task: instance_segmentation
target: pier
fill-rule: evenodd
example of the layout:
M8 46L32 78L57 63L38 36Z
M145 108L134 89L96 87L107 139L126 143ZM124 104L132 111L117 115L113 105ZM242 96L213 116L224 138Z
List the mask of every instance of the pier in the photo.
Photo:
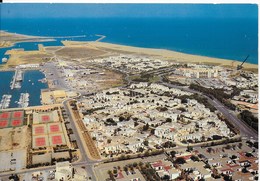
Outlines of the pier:
M96 42L98 42L104 39L105 38L107 37L104 35L100 35L96 34L95 36L101 37L97 39Z
M18 107L24 108L29 106L29 93L21 93L20 98L18 102Z
M5 109L9 107L10 103L10 102L12 95L4 95L3 94L2 99L0 103L0 109Z
M17 69L16 68L15 73L12 80L11 85L11 89L17 88L21 88L20 82L23 80L22 71Z

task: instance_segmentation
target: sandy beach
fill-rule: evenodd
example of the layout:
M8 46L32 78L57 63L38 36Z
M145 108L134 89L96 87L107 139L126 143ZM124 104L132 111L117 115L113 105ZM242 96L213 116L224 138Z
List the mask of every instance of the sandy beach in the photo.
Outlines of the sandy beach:
M50 41L54 41L56 40L51 37L46 37L34 36L19 34L15 33L11 33L4 31L0 30L0 48L5 48L14 46L14 44L24 42L33 42L40 41L38 42Z
M79 52L71 58L84 58L82 52L80 53L79 51L82 49L90 51L94 51L99 54L106 52L106 55L117 53L126 53L142 55L151 56L162 60L178 62L179 63L189 63L204 64L217 65L231 67L235 68L242 62L232 60L217 58L210 57L198 55L194 55L170 50L162 49L146 48L129 46L117 44L108 43L97 41L62 41L65 49L63 50L69 49L67 53ZM1 34L0 39L0 47L4 47L11 46L15 43L19 42L32 41L44 41L48 38L54 38L52 37L40 37L23 35L19 34L0 31ZM29 51L24 51L15 52L9 51L11 57L6 65L0 67L3 68L10 67L10 65L14 66L20 63L26 63L26 60L20 61L21 53L25 58L29 58L25 55L31 55L32 53L38 56L39 53L42 54L37 61L37 63L40 63L42 58L47 55L48 58L49 56L47 52ZM256 71L259 69L257 64L246 63L242 66L248 70ZM93 58L99 55L91 55L92 59ZM62 57L63 54L66 55L64 52L60 52ZM78 55L82 54L82 56ZM32 58L36 57L29 57Z
M144 48L128 46L109 43L99 42L86 42L92 47L109 49L117 51L127 52L131 53L144 54L152 56L157 56L162 58L165 60L180 62L194 63L209 64L225 66L232 66L236 67L237 65L241 64L241 62L232 60L217 58L210 57L197 55L188 54L169 50L161 49ZM247 69L258 69L258 65L256 64L246 63L242 66ZM86 46L86 43L79 42L81 44L85 44ZM71 42L71 43L75 45L75 42ZM68 41L66 44L70 44Z

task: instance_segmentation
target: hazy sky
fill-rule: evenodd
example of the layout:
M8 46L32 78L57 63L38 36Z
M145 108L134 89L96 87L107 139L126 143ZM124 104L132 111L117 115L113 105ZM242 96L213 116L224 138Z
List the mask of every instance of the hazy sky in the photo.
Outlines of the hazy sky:
M82 17L218 17L222 18L231 17L243 17L256 18L258 15L258 9L257 5L251 4L235 4L231 5L225 4L219 5L209 4L205 5L195 4L39 4L0 4L1 18L40 18L44 17L49 18L54 18L71 17L75 18Z

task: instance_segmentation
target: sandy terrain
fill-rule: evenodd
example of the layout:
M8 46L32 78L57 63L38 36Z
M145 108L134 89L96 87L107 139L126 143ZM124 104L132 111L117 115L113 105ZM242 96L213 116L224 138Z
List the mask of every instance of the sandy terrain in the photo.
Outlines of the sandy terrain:
M0 132L0 151L3 151L15 149L21 149L26 148L27 144L28 146L28 141L30 141L29 137L29 131L27 131L27 126L23 126L21 127L13 128L9 128L1 129Z
M65 46L65 47L57 51L56 50L56 55L65 57L73 59L78 59L83 58L85 59L95 57L106 54L106 52L102 50L97 49L83 45L79 46L68 46L70 47Z
M67 47L87 47L100 50L107 52L107 54L120 53L133 53L141 55L153 56L164 60L171 61L189 63L197 63L214 65L218 65L231 67L231 66L235 67L240 64L241 64L241 62L232 60L217 58L210 57L197 55L188 54L169 50L163 49L143 48L139 47L135 47L122 45L109 43L99 42L93 42L95 41L88 42L66 41L65 42L61 42ZM249 63L246 63L242 66L246 69L251 70L256 70L258 69L258 65Z
M102 49L104 48L107 50L120 51L127 52L131 53L144 54L152 56L157 56L161 57L165 60L169 60L179 62L200 63L220 65L231 66L233 61L233 65L236 66L242 62L230 60L225 59L215 58L203 56L188 54L162 49L143 48L121 45L114 44L101 42L88 42L89 46L90 46ZM248 68L258 69L258 66L255 64L245 63L243 67Z
M44 57L49 57L50 54L54 53L58 56L65 58L74 59L82 59L86 60L101 57L122 53L137 54L151 56L162 59L162 60L178 62L196 63L218 65L227 66L231 67L232 65L234 68L242 62L230 60L189 54L173 51L162 49L143 48L101 42L91 41L87 42L67 41L63 41L64 46L58 47L44 47L45 51L31 51L19 52L15 51L11 53L11 57L9 61L3 68L5 68L16 65L24 63L40 63L46 61ZM1 36L0 43L1 45L1 41L5 41L5 46L10 44L7 37L19 36L28 38L28 36L8 33L1 31ZM246 69L255 71L258 69L258 65L254 64L246 63L242 66Z
M2 69L6 69L9 68L14 67L21 64L30 64L46 62L46 61L50 60L53 55L47 53L42 51L32 51L14 50L10 50L5 53L11 56L9 58L7 63L5 64L0 65L1 70Z
M48 37L45 37L31 36L14 33L10 33L5 31L0 31L0 48L9 47L13 46L14 44L19 42L40 41L49 41L54 40Z

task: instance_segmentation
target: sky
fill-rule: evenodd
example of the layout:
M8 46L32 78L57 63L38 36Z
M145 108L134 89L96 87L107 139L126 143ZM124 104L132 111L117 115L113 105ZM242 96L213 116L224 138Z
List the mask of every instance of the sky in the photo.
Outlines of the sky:
M66 4L42 4L38 3L34 4L26 3L28 4L19 4L3 3L5 4L0 4L1 18L66 18L70 17L72 18L87 17L91 18L110 17L178 17L176 18L183 17L185 18L190 17L196 18L205 17L211 17L224 18L229 17L238 18L242 17L251 18L257 18L258 14L258 6L255 4L187 4Z

